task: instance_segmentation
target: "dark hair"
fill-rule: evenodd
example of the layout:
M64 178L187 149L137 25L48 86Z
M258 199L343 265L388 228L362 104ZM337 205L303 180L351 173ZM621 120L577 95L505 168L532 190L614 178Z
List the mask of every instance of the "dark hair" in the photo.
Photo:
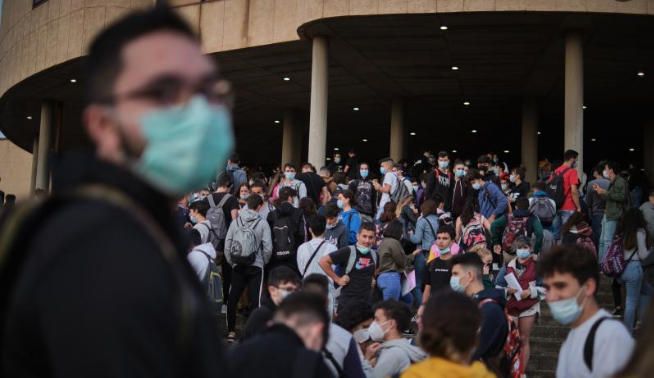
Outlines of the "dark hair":
M177 14L168 7L156 7L151 9L132 12L116 21L94 38L90 45L85 67L87 81L86 90L86 98L88 103L107 103L112 102L115 83L123 68L122 51L129 43L145 35L160 31L171 31L188 38L197 43L198 39L189 25Z
M263 202L262 198L258 195L250 195L246 200L247 207L251 210L256 211L257 208L263 204Z
M455 163L451 166L454 167L458 165L462 165L465 166L464 162L460 159L457 159L453 162Z
M575 160L579 155L579 153L577 151L573 150L566 150L564 154L564 161L567 161L574 158Z
M329 282L326 276L322 274L314 273L309 275L303 279L303 290L307 291L308 286L313 286L317 288L320 292L318 293L314 291L309 291L315 293L321 296L324 300L327 299L329 292ZM324 301L323 304L324 307Z
M427 199L429 200L425 200L421 206L421 212L423 215L423 217L427 217L429 215L437 215L437 205L435 201L431 199Z
M601 161L594 167L592 173L596 173L602 176L604 168L606 164L606 161Z
M628 208L625 212L617 227L616 234L622 235L623 239L624 249L627 250L638 249L637 238L638 231L642 229L647 230L647 224L640 209L636 208ZM651 243L649 237L647 237L647 248L649 249Z
M449 156L447 151L440 151L437 156L438 156L438 158L450 157Z
M229 158L229 159L232 163L239 164L240 162L239 155L237 153L233 153Z
M572 228L573 227L585 221L585 217L584 213L580 212L574 212L562 227L561 231L561 235L564 235L569 232Z
M433 201L436 203L437 207L441 205L441 204L445 202L443 198L440 194L435 193L432 197Z
M476 272L476 276L481 276L482 270L484 265L482 260L480 256L475 253L461 253L452 257L450 265L452 268L456 265L461 265L466 268L470 269L474 269Z
M376 228L374 223L370 222L363 222L360 227L358 231L358 233L360 233L365 230L366 231L371 231L374 233L376 232Z
M342 196L350 200L350 206L354 206L355 205L355 201L353 192L352 191L348 189L344 189L338 194L344 195Z
M388 201L384 206L382 214L380 215L380 219L379 219L382 223L386 223L391 221L392 220L397 218L396 212L397 206L395 202L391 201Z
M297 196L297 193L293 188L289 187L283 187L279 189L279 191L278 198L281 203L289 201L287 200L296 196Z
M233 181L230 175L224 172L220 174L217 180L217 187L229 188L233 185Z
M390 221L386 226L383 232L383 236L398 240L398 241L402 238L403 230L404 229L402 224L399 220L395 219L395 220Z
M247 183L243 183L241 184L240 184L238 188L237 187L239 193L241 189L243 187L249 188L248 189L248 190L250 189L250 185Z
M534 190L545 191L546 187L546 183L542 181L536 181L533 186Z
M581 286L590 279L594 280L598 287L600 278L597 259L593 253L582 247L575 245L564 245L562 246L555 246L547 253L541 255L537 267L539 276L544 278L551 277L554 273L558 273L562 274L567 273L571 274Z
M468 180L483 180L484 178L481 174L479 170L475 169L470 169L467 176L468 178Z
M194 210L201 214L204 217L206 217L207 213L210 208L210 206L207 200L205 199L206 200L202 200L196 201L190 204L189 207L190 210Z
M389 162L394 164L394 162L392 158L389 157L385 157L379 160L379 164L386 163L384 162Z
M313 233L314 235L319 236L324 234L326 227L326 220L324 216L317 214L310 217L309 218L308 223L309 227Z
M308 168L314 173L316 173L316 169L315 168L311 163L307 162L306 162L301 165L302 169L307 168Z
M526 197L518 197L516 200L516 208L525 210L529 209L530 205L529 204L529 199Z
M449 234L450 238L453 239L455 238L455 232L452 226L445 224L447 225L443 225L437 230L436 235L445 233Z
M484 154L485 155L481 155L477 160L477 164L491 164L492 162L492 160L488 155Z
M607 161L605 164L606 167L612 170L617 176L620 172L620 164L614 161Z
M419 344L429 355L450 359L449 353L454 349L458 354L464 355L475 347L477 340L477 331L481 324L481 314L477 304L473 300L462 294L449 290L444 290L432 295L425 306L422 318L422 330L419 336ZM442 305L447 302L447 306Z
M353 300L346 305L339 309L335 322L335 323L350 332L358 325L375 317L371 306L368 301L360 300Z
M299 207L303 212L304 215L307 216L315 215L317 212L315 202L309 197L305 197L299 200Z
M332 177L333 182L337 184L344 184L346 181L346 176L344 172L335 172Z
M262 188L265 193L266 188L266 184L261 180L255 180L250 187L250 189L257 187Z
M284 318L297 317L299 321L299 326L315 323L321 323L325 325L325 344L327 340L329 319L324 300L320 295L313 293L299 291L291 294L282 301L278 306L275 315Z
M402 332L408 330L411 324L411 320L412 316L411 311L407 305L403 303L393 299L388 299L390 300L385 300L375 305L374 310L376 311L381 309L385 313L386 318L395 320L397 324L397 328L399 332Z
M301 282L299 277L297 273L292 269L286 266L282 265L277 267L276 267L269 272L267 281L267 285L276 287L284 283L292 283L300 287Z
M523 180L525 179L526 169L525 167L521 166L513 168L513 172L517 175L520 176L521 180Z
M296 171L297 171L297 169L295 165L291 163L286 163L283 168L283 172L284 170L285 172L286 168L291 168Z
M324 213L326 218L334 218L338 216L340 212L340 210L336 204L329 202L331 203L327 203L324 207Z
M476 212L479 213L479 206L477 196L470 195L466 200L462 213L460 217L461 217L462 226L466 226L473 219Z

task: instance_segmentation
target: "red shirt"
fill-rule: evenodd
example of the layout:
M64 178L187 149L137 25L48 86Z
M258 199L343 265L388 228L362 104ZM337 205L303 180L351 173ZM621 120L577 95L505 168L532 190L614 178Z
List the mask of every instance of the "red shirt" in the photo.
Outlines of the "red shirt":
M563 165L555 170L555 174L561 174L564 170L568 169L566 173L563 175L564 201L560 209L558 210L576 211L576 206L573 201L572 194L571 186L575 185L579 186L580 182L577 171L576 169L569 169L569 166Z

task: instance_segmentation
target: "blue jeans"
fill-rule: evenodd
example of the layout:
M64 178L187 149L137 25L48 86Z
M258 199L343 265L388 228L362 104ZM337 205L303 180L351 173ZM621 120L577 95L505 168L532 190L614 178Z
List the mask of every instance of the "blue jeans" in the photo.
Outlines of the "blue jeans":
M643 282L643 270L640 261L630 261L627 265L621 277L621 281L623 282L626 290L626 294L624 316L624 324L630 332L633 331L636 318L636 312L640 309L640 319L642 320L649 303L652 293L652 288L645 282Z
M377 279L377 284L379 288L382 292L383 300L393 299L396 300L401 300L407 304L411 304L413 297L409 294L403 297L402 296L401 274L396 272L384 272L379 275Z
M552 233L555 240L560 240L561 238L560 232L562 227L568 220L575 211L569 210L559 210L553 220L551 228Z
M426 269L426 256L424 251L418 254L417 254L414 260L414 265L416 277L416 286L412 293L417 304L418 303L422 303L423 291L422 292L424 273Z
M607 220L606 215L602 219L602 230L599 243L598 254L598 261L601 263L613 239L616 229L617 225L617 221L613 220Z

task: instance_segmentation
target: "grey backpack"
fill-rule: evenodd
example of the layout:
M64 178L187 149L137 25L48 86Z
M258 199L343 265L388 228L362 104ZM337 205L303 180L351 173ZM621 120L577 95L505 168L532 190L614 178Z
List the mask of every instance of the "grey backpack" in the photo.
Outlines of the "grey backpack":
M258 252L260 243L256 235L255 230L260 220L256 220L253 224L246 224L238 217L235 222L237 226L233 234L229 254L233 265L240 265L251 266L256 260L256 256Z
M346 264L345 274L349 274L353 269L356 261L357 254L356 247L354 246L349 246L350 252L348 259L347 266ZM371 249L370 252L369 252L372 258L376 268L377 264L377 255L375 251Z
M206 217L210 222L211 226L210 231L210 239L216 251L222 252L225 238L227 233L226 222L223 207L226 202L231 196L229 193L225 193L224 195L217 205L214 201L213 194L211 194L207 197L210 207L207 213Z
M555 216L557 212L555 207L552 203L548 197L539 197L534 199L529 209L530 214L537 216L543 225L547 226L551 225Z

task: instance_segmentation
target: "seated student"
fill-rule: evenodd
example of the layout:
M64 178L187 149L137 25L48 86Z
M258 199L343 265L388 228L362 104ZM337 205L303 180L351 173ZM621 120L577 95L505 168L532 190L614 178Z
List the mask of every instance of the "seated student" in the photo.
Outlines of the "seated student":
M403 337L403 332L410 327L411 317L411 312L408 306L395 300L386 300L377 304L375 308L375 320L368 329L369 334L372 340L381 344L376 355L369 361L373 367L373 378L381 378L399 375L404 371L412 364L420 361L426 358L426 354L416 346L411 345L411 340L407 339Z
M329 203L324 206L324 215L326 219L326 223L325 240L332 244L338 248L343 248L350 245L348 241L349 236L349 232L347 228L343 223L339 217L340 210L336 204Z
M430 260L425 271L423 281L425 284L422 301L423 305L427 303L432 292L435 292L449 287L451 274L451 270L450 261L453 255L452 250L458 245L453 242L454 232L452 226L443 226L438 230L435 244L434 245L438 250L438 256Z
M332 377L330 370L326 367L320 352L324 348L328 335L329 320L325 306L324 298L316 294L299 292L289 295L278 307L273 318L273 324L263 333L231 348L226 359L231 376L237 378L287 378L292 377L325 378Z
M360 358L363 364L364 371L368 377L372 375L372 368L364 356L364 353L372 355L377 351L376 346L373 348L368 348L373 344L369 334L369 328L374 319L374 313L371 305L365 301L354 301L340 311L334 322L352 334L355 341L359 348Z
M567 247L554 248L539 259L538 275L543 278L544 286L547 290L546 300L555 320L562 324L572 328L560 349L556 371L556 377L610 377L624 367L634 349L634 342L629 332L622 322L613 319L610 313L600 308L595 298L600 280L597 258L586 250L577 246ZM590 358L586 358L586 352L590 352Z
M520 236L524 236L531 240L533 235L535 238L533 250L535 254L540 254L543 238L543 229L539 219L535 216L529 213L529 203L527 198L521 197L516 200L516 208L512 214L508 214L499 218L491 223L491 231L493 243L493 248L495 253L505 252L504 261L509 261L513 257L512 245L516 238Z
M449 291L442 291L431 298L425 306L421 321L422 325L418 338L419 345L430 355L427 359L408 368L400 377L405 378L491 378L496 377L481 362L472 360L473 351L477 347L479 340L478 330L482 320L480 312L476 303L462 294ZM447 306L442 305L447 302Z
M285 266L279 266L269 271L267 283L267 289L268 295L262 295L261 306L253 311L248 318L241 335L241 342L263 332L267 329L275 311L283 299L300 288L301 282L296 272L290 268Z
M480 336L479 343L471 359L483 361L487 366L497 368L495 361L502 351L508 334L508 326L504 311L505 300L503 291L496 289L485 289L483 283L482 268L483 264L478 255L471 253L456 255L451 261L452 273L450 284L453 290L465 294L475 300L479 305L482 316L481 327L479 331Z

